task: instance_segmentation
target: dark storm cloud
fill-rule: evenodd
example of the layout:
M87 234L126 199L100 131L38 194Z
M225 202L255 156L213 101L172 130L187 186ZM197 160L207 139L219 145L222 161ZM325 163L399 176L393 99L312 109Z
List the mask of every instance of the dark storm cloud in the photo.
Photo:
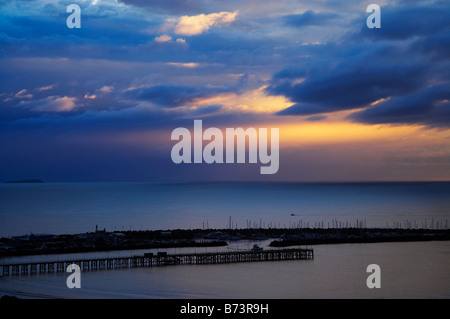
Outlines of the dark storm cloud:
M0 53L5 57L35 56L56 57L64 56L70 58L102 58L107 57L112 60L132 60L137 58L136 53L129 57L130 49L137 48L153 40L157 33L153 34L142 33L144 28L149 27L149 23L122 18L110 19L99 21L94 19L89 21L86 17L83 21L85 26L75 32L60 23L65 18L60 18L59 21L44 21L37 18L29 18L26 25L17 25L13 18L10 24L0 32L0 42L2 46Z
M371 124L390 124L394 123L411 124L421 124L431 126L444 127L450 124L450 84L439 84L425 88L413 94L399 97L395 97L379 103L375 106L352 114L349 118L355 121Z
M285 23L290 26L298 27L309 26L315 26L326 25L330 23L330 20L333 20L339 17L336 13L317 13L311 10L309 10L301 14L288 15L283 18Z
M353 58L351 63L346 61L334 67L327 72L321 71L308 74L306 79L302 83L293 84L289 81L274 84L268 88L268 92L275 95L284 95L296 104L278 113L285 115L307 115L359 108L382 98L412 92L420 87L425 78L427 69L424 64L409 62L393 62L380 56L363 54L360 58ZM286 79L295 78L295 72L284 70L275 77L280 82L284 73ZM306 73L303 69L298 74L299 78L304 77Z
M426 55L429 55L432 60L450 59L450 32L443 32L443 33L432 35L418 39L411 46L412 50L421 52Z
M126 94L137 99L151 102L165 108L170 108L177 107L194 103L195 99L211 97L220 93L230 92L230 89L221 87L215 88L199 86L171 85L173 84L163 84L145 88L141 88L127 91Z
M448 102L440 102L441 91L448 87L450 70L448 59L450 55L450 28L448 23L450 15L450 6L439 3L418 4L409 4L381 7L381 29L368 29L365 24L365 15L355 21L363 27L356 33L349 32L333 44L327 43L303 50L310 56L296 65L291 65L274 74L270 85L266 90L269 94L285 96L296 104L279 112L280 115L310 115L368 107L367 109L352 115L351 120L366 123L403 123L436 126L449 126ZM373 102L389 98L389 100L378 103ZM438 88L435 83L443 83Z
M321 121L327 119L327 116L321 115L316 115L308 117L304 120L312 122L318 121Z
M211 105L207 106L204 106L192 112L191 113L191 114L193 117L204 116L208 115L213 114L221 110L222 106L223 105Z
M146 8L151 11L162 13L182 14L193 13L198 12L205 8L203 1L197 0L163 0L165 1L157 0L119 0L123 3L142 7Z

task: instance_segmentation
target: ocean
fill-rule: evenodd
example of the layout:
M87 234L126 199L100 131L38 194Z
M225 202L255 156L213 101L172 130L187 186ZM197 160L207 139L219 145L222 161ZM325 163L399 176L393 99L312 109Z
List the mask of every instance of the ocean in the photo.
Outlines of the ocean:
M450 183L236 183L191 183L169 184L141 183L44 183L40 184L5 184L0 186L0 237L45 233L50 234L81 233L94 231L96 226L107 231L158 229L165 229L273 227L331 227L335 226L447 228L450 215ZM82 272L82 289L70 289L66 287L67 274L61 273L0 277L0 295L9 294L27 298L289 298L450 298L450 241L431 241L426 242L318 245L313 246L315 258L311 260L210 265L190 265ZM249 241L229 242L229 247L189 248L164 249L170 253L215 251L219 249L250 249L255 242ZM366 284L367 274L366 267L370 264L379 264L381 271L381 289L369 289ZM0 258L0 263L45 260L66 257L59 255ZM98 256L128 256L142 253L142 250L80 254L86 258ZM267 250L270 240L256 242Z
M356 222L365 221L366 227L384 227L405 226L407 220L421 228L442 228L450 218L450 183L435 183L221 183L192 183L170 184L138 183L53 183L31 184L0 184L0 237L18 236L31 233L64 234L82 233L94 231L96 226L107 231L176 229L229 228L231 216L231 228L262 227L285 228L301 226L340 226L354 226Z

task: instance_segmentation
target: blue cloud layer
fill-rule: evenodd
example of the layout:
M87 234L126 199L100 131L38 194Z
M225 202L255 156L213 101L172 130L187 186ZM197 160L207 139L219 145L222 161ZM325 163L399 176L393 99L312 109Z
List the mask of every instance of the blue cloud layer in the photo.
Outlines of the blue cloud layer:
M357 33L350 32L342 36L342 41L338 41L331 45L323 45L320 51L316 50L312 58L284 69L274 75L271 84L267 89L268 94L283 95L293 101L294 105L277 113L281 115L308 115L363 108L368 108L349 117L354 121L373 124L382 123L402 123L448 127L450 123L447 115L448 103L438 104L442 89L436 89L435 83L449 83L449 74L450 28L448 22L450 15L450 8L445 4L432 3L422 5L410 4L397 7L386 6L381 9L382 29L370 29L365 26L365 20L361 18L361 31ZM422 107L429 110L417 113L416 99L423 96L425 91L427 98L422 99ZM378 100L389 98L388 102L375 104ZM401 108L404 117L397 114Z
M370 107L364 110L352 114L350 118L355 121L371 124L384 123L382 124L403 123L414 123L432 126L448 126L450 122L450 84L439 84L437 85L432 85L409 95L405 95L392 98L386 101L381 102L374 107Z
M207 79L228 74L240 74L271 78L266 94L283 95L296 104L277 113L281 115L310 115L369 107L369 111L350 117L355 121L375 124L377 117L365 119L379 107L409 100L408 96L415 96L435 83L448 83L448 58L450 54L449 7L440 2L429 2L425 4L412 4L408 2L382 7L382 28L377 30L365 27L366 13L358 9L334 11L338 3L331 2L295 14L293 2L291 10L277 8L279 15L274 17L267 13L256 16L249 14L253 1L223 3L198 1L152 1L127 0L120 2L100 1L95 5L88 1L81 1L83 28L76 30L65 27L65 7L70 1L57 1L44 4L37 1L18 1L15 7L8 1L2 2L0 41L2 45L0 53L2 68L0 75L11 80L1 82L2 104L0 119L4 124L21 118L36 118L45 114L46 107L35 107L65 96L76 99L78 106L60 116L73 116L88 112L103 112L135 107L141 102L149 102L164 108L192 106L197 98L210 97L223 92L239 93L257 87L246 82L217 81L212 86ZM238 22L225 28L216 28L198 35L181 37L164 28L165 22L183 15L193 15L228 9L241 11ZM192 62L210 66L188 69L174 70L164 62ZM30 63L32 59L45 66L45 70L22 70L13 63ZM318 36L313 45L299 38L298 28ZM104 86L111 86L115 91L96 95L97 99L85 99ZM341 28L345 31L337 38L329 38L329 31ZM372 102L390 97L392 102L371 107ZM154 40L166 32L171 37L169 41L159 42ZM33 97L16 96L23 88ZM47 85L55 85L51 90L37 91ZM78 65L84 69L78 69L69 65ZM420 124L433 121L416 121ZM269 11L274 4L267 4ZM407 122L414 123L412 116Z
M0 138L2 144L0 176L11 179L29 162L27 150L32 150L39 167L48 172L55 168L65 172L64 161L78 167L89 176L90 154L95 157L95 165L120 153L110 171L126 162L127 155L138 157L142 169L150 158L160 165L162 156L158 151L120 146L120 142L137 130L154 132L151 139L156 140L160 131L191 125L194 117L208 118L208 126L230 125L234 126L273 122L285 115L298 116L299 121L324 121L330 112L350 110L349 121L370 124L407 124L446 128L450 125L448 98L450 66L449 5L444 1L429 1L425 2L397 1L381 8L382 29L369 29L365 26L367 1L344 1L334 0L303 2L288 0L282 2L253 0L208 1L204 0L174 1L119 0L79 1L82 11L82 29L67 29L66 24L68 0L41 1L35 0L0 0ZM265 87L265 94L283 96L295 104L275 114L269 115L228 109L216 101L197 106L197 100L212 98L222 93L238 95ZM213 26L196 35L176 34L170 24L182 17L223 12L239 12L234 22L223 26ZM100 143L108 133L118 140ZM156 41L162 34L167 41ZM56 155L53 160L47 158L52 152ZM154 142L155 150L162 144Z
M340 16L333 13L317 13L311 10L305 12L300 14L294 14L285 16L284 19L287 25L296 27L311 26L326 26L334 22L332 21Z

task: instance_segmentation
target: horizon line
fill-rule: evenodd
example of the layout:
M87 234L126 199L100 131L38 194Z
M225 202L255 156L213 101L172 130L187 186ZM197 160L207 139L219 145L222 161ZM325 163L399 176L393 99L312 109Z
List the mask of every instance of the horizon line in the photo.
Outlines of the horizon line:
M365 183L369 184L382 183L449 183L450 180L352 180L322 180L314 181L310 180L308 181L274 180L270 181L252 180L171 180L167 181L157 180L117 180L105 181L99 180L87 181L89 180L81 181L46 181L39 178L40 182L28 182L19 179L17 180L7 180L3 181L3 184L51 184L74 183L142 183L165 184L178 184L223 183L263 183L265 184L274 183L272 184L281 183L316 184L360 184Z

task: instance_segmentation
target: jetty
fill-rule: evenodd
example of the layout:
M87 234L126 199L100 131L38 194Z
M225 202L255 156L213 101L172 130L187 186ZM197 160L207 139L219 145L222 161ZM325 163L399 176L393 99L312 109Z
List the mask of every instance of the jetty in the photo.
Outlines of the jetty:
M117 269L126 268L149 267L172 265L194 265L217 264L248 262L259 262L295 260L308 260L314 258L314 253L312 249L272 249L257 251L232 251L204 253L176 254L167 254L166 252L148 253L139 256L123 257L115 257L88 259L66 260L51 261L14 264L4 264L0 265L3 276L16 275L24 275L42 273L65 272L68 266L72 264L77 264L81 271L87 271Z

